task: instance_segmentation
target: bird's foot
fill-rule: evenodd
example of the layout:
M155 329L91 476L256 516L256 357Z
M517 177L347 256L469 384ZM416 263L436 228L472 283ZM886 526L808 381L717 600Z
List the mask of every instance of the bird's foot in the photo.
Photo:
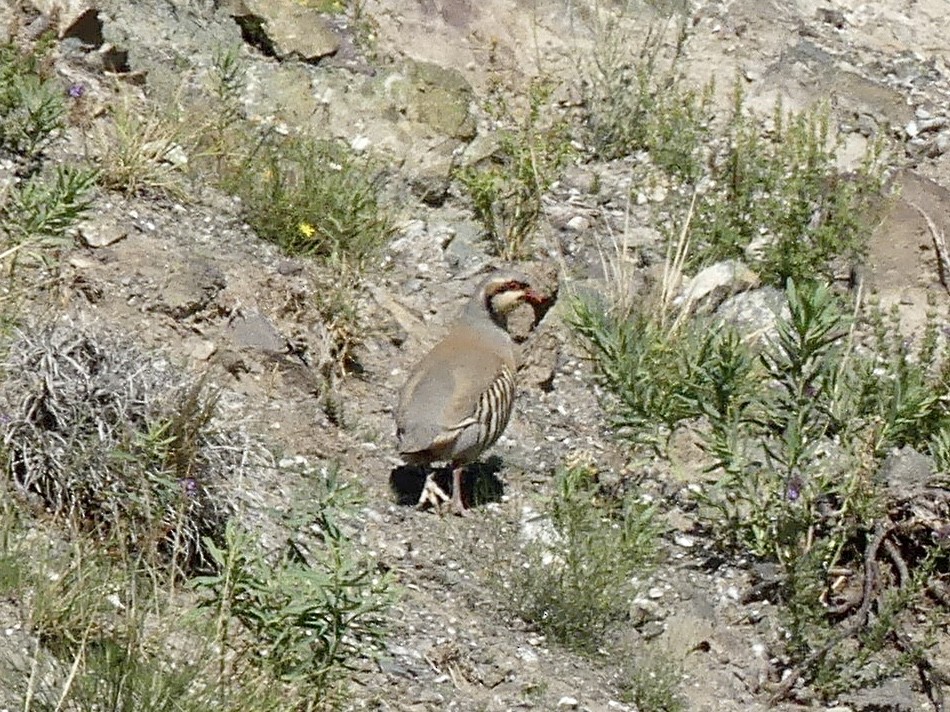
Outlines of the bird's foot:
M430 505L440 512L443 504L452 500L449 496L436 482L432 473L428 473L424 485L417 504L417 509L424 509L426 505Z
M452 512L461 517L471 516L470 512L464 503L461 494L461 488L460 475L453 478L453 490L451 498L435 481L434 473L430 473L426 478L424 485L417 504L417 509L425 509L427 505L432 506L441 516L445 504L450 503Z

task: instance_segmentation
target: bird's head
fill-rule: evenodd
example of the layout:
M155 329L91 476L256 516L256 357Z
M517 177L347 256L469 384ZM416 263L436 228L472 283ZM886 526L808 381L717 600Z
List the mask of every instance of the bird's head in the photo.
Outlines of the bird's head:
M526 276L515 272L498 272L485 279L479 286L469 304L469 309L476 309L483 314L487 312L488 317L504 328L507 315L522 303L528 303L532 305L539 305L544 303L545 299L532 289Z

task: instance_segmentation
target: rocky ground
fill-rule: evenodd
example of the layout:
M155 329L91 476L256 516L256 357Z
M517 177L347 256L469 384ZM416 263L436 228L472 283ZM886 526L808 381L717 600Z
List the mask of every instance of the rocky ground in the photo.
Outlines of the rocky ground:
M517 538L534 504L549 491L551 474L565 458L588 452L617 479L634 473L648 491L670 503L664 562L644 585L645 599L632 605L630 629L617 632L634 649L648 639L685 657L683 688L689 710L770 710L764 684L781 673L769 650L778 633L768 602L746 599L748 572L711 558L701 541L688 537L693 522L678 507L680 493L697 474L687 454L675 471L628 471L627 455L608 433L590 372L555 307L526 342L522 387L510 427L492 453L501 491L467 518L441 517L406 506L414 485L402 481L393 441L392 408L408 367L436 340L491 260L466 205L449 188L447 174L456 153L485 151L484 116L470 110L494 78L515 89L540 72L563 80L563 106L571 106L579 58L598 42L592 11L558 0L519 3L508 0L366 0L355 19L329 21L292 2L104 2L68 3L60 27L68 30L56 67L66 80L90 86L89 101L107 101L110 80L138 83L155 97L171 96L190 72L209 66L216 45L240 44L248 72L246 113L290 127L310 127L391 157L387 191L400 208L400 228L361 304L370 324L359 358L362 371L336 383L343 412L331 421L321 400L318 379L299 352L320 353L321 325L308 306L315 267L304 260L286 258L248 230L233 199L204 189L195 201L132 199L103 192L82 231L82 245L67 255L49 309L108 326L197 370L211 369L233 417L265 436L284 452L340 462L345 477L359 482L367 492L357 539L391 571L401 589L385 656L356 676L351 707L393 710L634 709L619 701L617 660L568 654L498 608L496 595L484 586L485 555L500 534ZM898 303L910 328L921 322L929 298L947 305L934 248L934 232L950 232L950 48L950 1L821 2L689 2L689 33L683 67L691 82L717 78L717 102L726 107L733 76L742 76L750 105L769 113L777 95L793 110L825 97L845 138L845 157L859 157L871 135L882 131L898 148L897 194L872 238L866 281L886 303ZM573 166L546 202L543 257L525 266L550 290L602 277L598 250L625 214L627 168L620 164ZM839 710L926 710L929 703L910 679L840 701ZM235 18L270 16L271 44L265 53ZM634 33L663 17L646 5L625 15ZM278 481L260 483L260 496L275 504L289 494ZM644 230L641 250L655 259L660 250L656 235ZM633 222L645 224L651 198L647 190ZM584 188L596 175L603 187L596 201ZM950 645L942 643L936 659L950 666Z

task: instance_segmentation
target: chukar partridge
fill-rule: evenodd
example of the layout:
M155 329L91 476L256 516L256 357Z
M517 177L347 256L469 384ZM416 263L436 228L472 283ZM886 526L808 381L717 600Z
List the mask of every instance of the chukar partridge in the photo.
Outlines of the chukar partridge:
M428 465L435 462L449 462L453 469L452 505L457 514L466 513L460 489L464 467L475 460L498 439L508 423L515 395L516 348L507 331L507 315L521 303L541 304L545 301L532 290L525 276L510 272L498 272L485 279L478 287L445 337L426 354L412 371L401 393L396 413L397 435L400 455L410 465ZM417 506L432 504L438 507L450 499L434 480L430 470Z

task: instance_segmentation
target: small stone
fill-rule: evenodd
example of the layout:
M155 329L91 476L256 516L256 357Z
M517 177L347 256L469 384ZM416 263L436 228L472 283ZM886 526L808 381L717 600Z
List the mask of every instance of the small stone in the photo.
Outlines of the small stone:
M668 191L666 187L662 186L658 186L650 193L649 199L653 202L661 203L665 201L668 195Z
M933 118L916 121L918 133L924 133L937 131L947 126L948 120L946 117L935 117Z
M95 262L87 258L78 256L72 256L69 260L69 265L77 269L84 270L92 268L95 264Z
M940 135L934 140L929 142L925 148L925 155L929 158L937 158L950 150L950 135L945 133Z
M527 665L536 665L540 659L537 653L529 649L519 648L516 655L521 661Z
M281 260L277 266L277 273L283 276L290 276L298 274L303 271L303 265L298 262L290 260Z
M85 221L76 228L80 237L87 246L95 248L104 247L115 243L127 237L128 232L124 227L111 223L104 224L100 222Z
M761 73L753 69L748 68L744 68L742 71L744 77L749 83L757 81L761 79Z
M675 544L684 548L692 548L695 544L695 540L693 537L683 534L678 534L674 536L674 542Z
M649 598L654 599L658 599L664 597L664 592L661 588L657 587L653 587L648 590L647 594Z
M217 351L217 345L210 341L202 340L197 343L191 350L191 358L198 361L207 361Z
M642 637L646 640L651 640L658 637L664 633L665 629L663 622L659 621L650 621L645 623L640 630Z
M919 134L919 130L918 125L916 121L912 120L905 125L904 130L906 135L910 138L914 138Z
M844 13L838 9L826 8L819 8L816 12L816 16L819 21L832 25L837 29L842 29L847 25Z
M575 698L570 696L562 696L557 703L557 708L577 709L579 705L579 701Z
M584 232L589 229L589 222L586 217L579 215L570 218L565 227L568 231L576 233Z

